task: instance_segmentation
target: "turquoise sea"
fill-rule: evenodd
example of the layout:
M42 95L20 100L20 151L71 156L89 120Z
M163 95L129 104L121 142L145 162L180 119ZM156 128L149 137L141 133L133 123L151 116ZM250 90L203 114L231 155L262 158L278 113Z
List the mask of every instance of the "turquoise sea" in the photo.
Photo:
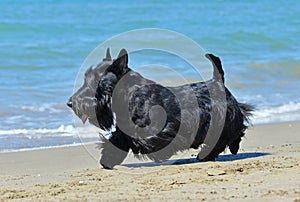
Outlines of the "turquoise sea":
M68 98L72 93L75 79L80 66L91 51L104 41L118 34L135 29L150 28L168 29L185 35L200 44L206 51L214 53L221 57L225 69L227 85L239 100L255 104L258 110L253 118L254 124L294 121L300 121L300 15L300 1L288 0L269 1L265 0L237 1L160 1L156 0L142 1L129 0L117 1L86 1L82 0L62 1L49 0L35 1L23 0L25 1L0 0L0 152L15 151L38 148L77 144L82 142L74 132L73 116L71 111L65 105ZM193 73L187 70L178 68L173 60L167 60L168 65L173 66L177 72L181 72L185 77L197 79ZM164 75L156 68L147 72L153 77ZM143 62L151 64L156 58L145 57ZM137 65L132 58L130 65L134 70Z

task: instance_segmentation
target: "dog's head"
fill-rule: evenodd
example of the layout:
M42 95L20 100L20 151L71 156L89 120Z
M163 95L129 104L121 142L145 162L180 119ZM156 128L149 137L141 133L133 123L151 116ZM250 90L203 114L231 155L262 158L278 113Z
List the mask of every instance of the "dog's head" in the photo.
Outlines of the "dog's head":
M112 60L110 54L109 49L107 49L106 56L101 63L94 68L90 67L85 73L83 85L71 96L67 104L82 121L83 125L87 120L92 124L104 130L110 129L113 124L113 113L111 109L111 99L113 91L115 86L122 76L126 74L130 70L128 67L128 55L126 50L122 49L119 54L117 59Z

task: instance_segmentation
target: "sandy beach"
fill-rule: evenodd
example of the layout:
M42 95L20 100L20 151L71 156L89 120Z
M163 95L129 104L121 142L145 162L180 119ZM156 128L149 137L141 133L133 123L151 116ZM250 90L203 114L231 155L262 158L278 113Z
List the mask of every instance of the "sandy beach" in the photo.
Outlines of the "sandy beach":
M300 202L300 138L299 134L300 126L299 122L286 123L254 126L248 130L246 136L243 140L239 154L234 156L227 151L219 156L216 162L195 162L194 156L198 151L192 150L173 157L176 160L170 160L162 165L136 160L130 154L124 163L113 170L103 170L94 157L98 152L94 144L90 145L9 153L0 154L0 201L65 201L152 201L287 201Z

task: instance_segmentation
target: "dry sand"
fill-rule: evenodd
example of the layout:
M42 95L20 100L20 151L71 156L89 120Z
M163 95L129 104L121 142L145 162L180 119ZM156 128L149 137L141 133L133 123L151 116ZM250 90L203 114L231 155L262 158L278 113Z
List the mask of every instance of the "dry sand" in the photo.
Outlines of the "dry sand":
M179 159L180 164L172 165L173 159L161 165L137 161L130 155L122 166L118 166L113 170L103 170L98 164L96 157L98 152L93 145L52 149L21 152L0 154L0 201L12 200L17 201L128 201L295 201L300 202L300 123L284 123L279 124L256 126L247 131L246 137L242 142L240 153L236 156L230 155L228 151L221 155L216 162L195 163L192 154L197 154L195 150L173 157Z

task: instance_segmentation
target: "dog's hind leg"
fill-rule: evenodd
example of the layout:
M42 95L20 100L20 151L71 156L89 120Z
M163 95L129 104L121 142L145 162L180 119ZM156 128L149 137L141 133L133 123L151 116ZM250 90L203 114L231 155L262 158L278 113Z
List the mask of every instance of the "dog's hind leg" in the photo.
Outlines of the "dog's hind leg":
M229 145L230 152L233 154L237 154L237 153L239 149L239 144L241 140L240 136L239 138L236 139L231 143Z

